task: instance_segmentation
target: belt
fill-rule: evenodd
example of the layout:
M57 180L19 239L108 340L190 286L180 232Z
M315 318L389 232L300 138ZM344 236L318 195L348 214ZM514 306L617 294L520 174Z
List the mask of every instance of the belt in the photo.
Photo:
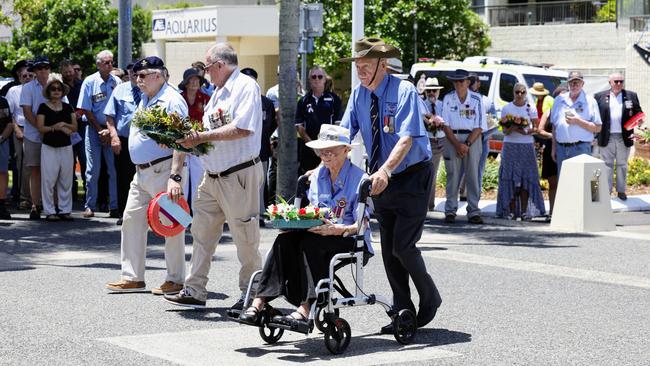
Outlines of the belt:
M461 129L459 130L453 130L451 131L455 134L469 134L473 131L465 129Z
M251 160L234 166L228 169L218 173L209 173L208 171L208 176L213 179L226 177L227 176L240 170L247 168L256 164L261 161L260 160L260 159L261 158L257 157Z
M137 167L140 169L146 169L164 161L168 160L172 158L172 155L171 155L157 159L154 160L147 163L142 164L138 164Z
M586 141L578 141L576 142L570 142L566 143L558 142L558 144L564 147L576 146L577 145L584 143L590 143Z
M392 177L394 178L403 176L423 169L432 164L432 160L426 160L412 165L408 167L402 171L398 173L393 174Z

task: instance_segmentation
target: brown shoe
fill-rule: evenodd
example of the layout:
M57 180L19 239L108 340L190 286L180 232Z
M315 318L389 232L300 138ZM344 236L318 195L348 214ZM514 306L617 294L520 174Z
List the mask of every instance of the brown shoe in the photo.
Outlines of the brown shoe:
M178 284L171 281L167 281L158 287L151 290L152 294L157 295L173 295L177 294L183 289L183 285L182 284Z
M83 217L88 218L94 217L94 213L90 208L86 208L86 209L83 214Z
M111 292L140 292L145 290L146 286L144 281L134 281L122 280L120 281L106 284L106 288Z

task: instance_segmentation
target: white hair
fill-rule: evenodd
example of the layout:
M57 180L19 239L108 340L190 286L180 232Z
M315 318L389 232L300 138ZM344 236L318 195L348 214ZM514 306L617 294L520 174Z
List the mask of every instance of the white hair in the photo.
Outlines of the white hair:
M96 55L96 62L100 62L105 58L109 57L112 58L114 57L113 53L109 50L103 50Z
M226 65L238 66L238 61L237 54L233 46L229 43L218 43L209 49L209 54L211 62L219 60L223 61Z

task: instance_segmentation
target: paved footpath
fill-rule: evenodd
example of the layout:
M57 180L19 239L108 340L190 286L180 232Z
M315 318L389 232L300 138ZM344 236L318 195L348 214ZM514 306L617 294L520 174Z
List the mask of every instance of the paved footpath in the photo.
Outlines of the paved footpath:
M576 234L552 232L544 222L510 222L488 218L485 226L469 226L461 216L455 225L443 225L441 213L430 214L420 245L428 267L441 292L444 302L432 324L420 329L415 344L401 346L391 337L376 333L388 320L379 305L341 310L341 316L350 323L354 336L345 355L333 356L325 349L321 333L305 336L287 333L276 345L265 345L254 328L228 321L224 312L236 300L238 263L235 248L228 234L217 249L210 275L208 310L198 311L177 308L148 293L106 294L103 284L119 278L119 228L108 218L81 219L71 223L30 222L23 213L17 221L0 221L0 282L4 285L0 305L0 365L356 365L650 365L650 265L650 214L642 212L614 214L619 230L613 233ZM164 280L163 241L150 234L146 281L150 289ZM379 252L366 267L366 292L390 295ZM267 251L277 233L274 229L262 229L262 248ZM191 237L188 233L186 250L188 261L191 253Z

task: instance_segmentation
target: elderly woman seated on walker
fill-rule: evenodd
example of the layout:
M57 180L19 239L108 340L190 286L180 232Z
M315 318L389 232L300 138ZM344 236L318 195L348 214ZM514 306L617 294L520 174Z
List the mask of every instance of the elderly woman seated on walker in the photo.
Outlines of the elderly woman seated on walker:
M325 220L323 225L304 230L283 231L278 235L264 265L256 294L251 306L240 315L239 321L246 324L260 325L260 312L271 300L283 295L288 302L297 307L293 313L273 320L292 325L307 324L311 302L316 299L314 288L319 280L328 277L330 260L335 254L353 251L355 244L354 235L357 231L357 192L362 179L367 177L363 170L351 163L347 156L351 148L348 130L335 125L323 124L317 139L305 144L314 150L323 163L313 171L307 196L311 205L330 209L334 217L330 220ZM365 230L366 251L372 253L370 242L370 230ZM367 213L363 223L367 226Z

